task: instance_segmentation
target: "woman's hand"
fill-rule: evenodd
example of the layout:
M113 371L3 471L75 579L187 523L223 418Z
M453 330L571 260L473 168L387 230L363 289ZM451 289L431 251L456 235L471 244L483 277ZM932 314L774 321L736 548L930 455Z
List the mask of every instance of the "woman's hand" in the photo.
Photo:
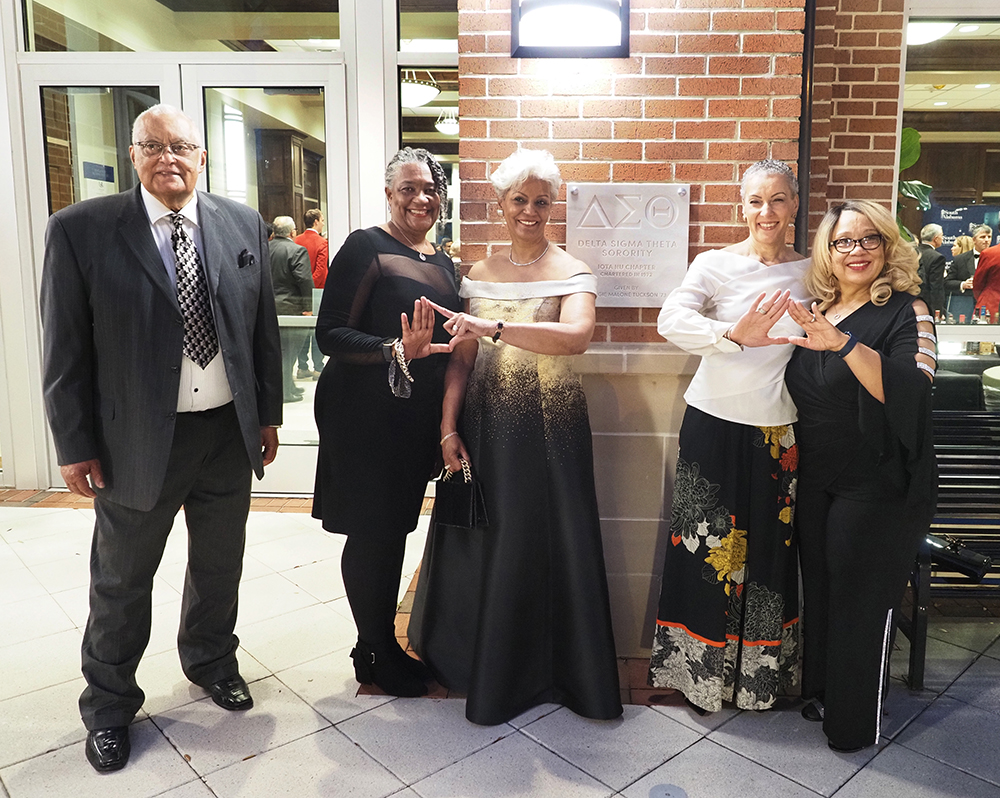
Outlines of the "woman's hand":
M449 436L441 443L444 464L446 469L451 472L461 472L461 458L471 463L471 459L460 436L456 433Z
M729 331L728 338L739 345L751 347L756 347L779 344L788 344L789 337L770 337L769 333L774 324L782 317L790 303L790 291L779 291L774 292L770 299L766 299L766 292L758 295L747 311Z
M453 347L447 343L436 344L431 343L436 319L434 309L439 307L423 297L415 301L412 317L412 324L405 313L401 313L401 338L404 349L404 357L407 361L422 358L434 353L449 353Z
M793 300L789 303L788 311L789 315L806 333L805 337L788 337L787 342L816 351L837 351L847 344L849 336L830 323L817 309L817 303L813 302L809 310L805 309L801 303Z
M446 319L444 329L453 336L450 344L452 348L463 340L473 340L483 337L491 337L497 332L498 324L497 320L488 320L462 312L457 313L425 299L430 308L442 314Z

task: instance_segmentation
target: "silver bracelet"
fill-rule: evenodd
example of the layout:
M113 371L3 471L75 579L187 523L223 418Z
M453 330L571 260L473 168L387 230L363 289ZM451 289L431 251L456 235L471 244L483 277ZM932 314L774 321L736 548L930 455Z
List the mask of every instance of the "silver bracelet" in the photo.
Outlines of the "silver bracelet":
M454 431L447 434L440 440L439 445L443 445L443 443L452 437L458 435L458 431Z
M408 369L408 362L405 358L405 349L401 340L397 338L391 345L394 357L389 363L388 378L389 385L394 395L399 398L409 398L411 394L411 385L414 381Z

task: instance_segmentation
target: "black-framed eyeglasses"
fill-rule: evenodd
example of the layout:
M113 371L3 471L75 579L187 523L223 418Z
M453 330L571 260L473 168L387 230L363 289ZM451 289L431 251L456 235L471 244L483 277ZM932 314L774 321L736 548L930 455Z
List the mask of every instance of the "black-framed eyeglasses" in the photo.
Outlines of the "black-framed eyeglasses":
M153 141L143 141L141 142L134 142L134 146L138 147L144 156L151 158L157 158L161 156L165 149L169 149L174 156L187 158L200 148L199 145L185 142L178 142L170 144L165 144Z
M830 242L829 246L835 249L842 254L849 254L854 251L855 247L859 244L864 250L869 251L877 249L883 244L884 240L883 235L875 233L858 239L848 238L841 238Z

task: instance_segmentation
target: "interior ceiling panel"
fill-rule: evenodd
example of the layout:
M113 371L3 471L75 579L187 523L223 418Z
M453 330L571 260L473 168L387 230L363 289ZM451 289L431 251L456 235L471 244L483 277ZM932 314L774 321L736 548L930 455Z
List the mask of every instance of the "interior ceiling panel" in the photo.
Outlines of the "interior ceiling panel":
M179 12L276 13L330 13L339 11L339 0L157 0L172 11ZM405 13L457 13L457 0L400 0L400 12Z

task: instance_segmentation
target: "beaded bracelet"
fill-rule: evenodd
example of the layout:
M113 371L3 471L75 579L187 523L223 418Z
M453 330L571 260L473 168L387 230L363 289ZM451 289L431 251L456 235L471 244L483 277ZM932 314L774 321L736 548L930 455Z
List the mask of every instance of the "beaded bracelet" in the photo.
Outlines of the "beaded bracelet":
M409 361L405 360L405 349L401 339L397 338L391 344L394 357L389 363L388 383L394 395L399 398L408 398L411 394L411 385L414 381L409 371L408 366Z
M844 344L845 345L838 350L834 350L834 354L844 359L854 348L857 345L858 341L851 332L847 331L849 338L848 342Z

